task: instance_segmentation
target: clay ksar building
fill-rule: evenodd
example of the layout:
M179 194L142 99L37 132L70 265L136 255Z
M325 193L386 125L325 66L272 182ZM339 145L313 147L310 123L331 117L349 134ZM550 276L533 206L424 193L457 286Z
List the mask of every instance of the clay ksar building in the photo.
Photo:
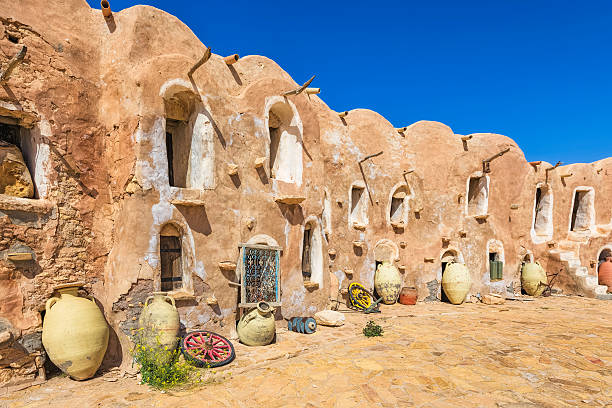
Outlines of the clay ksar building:
M554 291L591 297L606 296L607 287L598 285L598 264L612 253L612 206L612 160L560 166L544 162L527 162L522 151L511 138L495 134L458 135L443 123L423 121L398 129L378 114L365 108L336 113L313 90L299 87L307 78L292 79L276 62L262 56L229 57L207 54L208 48L179 19L152 7L136 6L105 17L82 0L67 0L55 2L1 0L0 69L0 381L6 389L45 380L45 354L40 340L45 303L58 285L79 280L101 308L112 330L103 368L129 363L130 338L145 299L152 291L168 291L175 298L183 330L207 329L233 337L240 308L250 304L254 295L263 296L277 306L277 319L312 315L340 296L350 282L360 282L371 289L377 264L388 260L399 268L405 286L416 286L421 301L439 301L443 266L450 261L464 262L472 276L471 294L519 292L521 263L537 259L554 279Z

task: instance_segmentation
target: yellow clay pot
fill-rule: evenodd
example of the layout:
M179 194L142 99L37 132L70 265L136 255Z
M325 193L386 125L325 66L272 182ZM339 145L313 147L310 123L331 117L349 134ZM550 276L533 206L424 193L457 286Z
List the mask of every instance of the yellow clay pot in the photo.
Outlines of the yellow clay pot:
M451 304L461 304L465 299L471 287L471 279L469 269L463 264L455 263L448 264L443 272L442 283L442 287Z
M271 343L274 338L275 332L275 322L273 314L274 310L268 303L263 301L258 303L257 307L246 314L241 318L237 326L237 331L241 342L249 346L263 346Z
M522 268L521 279L521 284L523 289L528 295L535 296L540 296L545 289L547 284L547 278L546 273L539 263L535 262L536 263L525 263Z
M393 304L397 301L401 288L402 279L398 270L394 265L387 261L385 261L379 265L375 273L374 284L377 294L382 297L384 304Z
M52 297L46 303L46 311L43 325L42 342L51 361L65 373L76 380L83 380L93 377L100 365L106 352L109 336L109 328L101 311L91 298L78 297L77 290L83 284L75 283L57 286L56 290L60 293L60 297Z
M139 319L139 324L141 331L142 340L148 345L166 347L170 350L175 349L177 344L180 325L179 314L175 305L175 300L164 292L155 292L145 300L144 306Z

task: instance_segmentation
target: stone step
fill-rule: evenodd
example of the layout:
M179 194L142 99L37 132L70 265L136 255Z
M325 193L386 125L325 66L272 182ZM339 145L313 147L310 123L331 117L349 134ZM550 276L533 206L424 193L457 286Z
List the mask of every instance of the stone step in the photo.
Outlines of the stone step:
M573 251L569 251L556 249L549 250L549 254L553 256L562 261L566 261L570 260L579 259Z
M581 266L577 266L575 267L571 267L569 268L570 272L577 276L587 276L588 274L588 269L585 267Z
M571 261L578 260L579 262L579 259L574 252L568 251L567 251L560 252L559 257L559 259L562 261Z
M595 288L595 294L598 295L606 295L608 290L608 287L604 285L597 285Z
M598 278L595 276L588 276L584 277L581 277L584 279L585 285L585 289L594 289L597 285L598 287Z

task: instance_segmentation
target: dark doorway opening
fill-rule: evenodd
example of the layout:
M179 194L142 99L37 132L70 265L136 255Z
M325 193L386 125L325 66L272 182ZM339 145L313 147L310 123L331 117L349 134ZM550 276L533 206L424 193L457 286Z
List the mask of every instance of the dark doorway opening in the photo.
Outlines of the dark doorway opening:
M500 260L499 254L496 252L489 252L488 256L489 260L490 280L492 281L501 280L503 277L503 264Z
M450 302L443 288L441 288L441 296L440 300L443 302L451 303ZM441 266L442 274L442 278L444 275L444 273L447 266L450 262L444 261L442 261Z
M311 265L311 257L312 235L312 231L311 224L309 223L305 225L303 237L302 263L302 273L304 281L310 281L312 272Z
M381 296L378 294L374 285L373 283L372 288L373 286L372 292L373 290L372 296L373 294L374 301L378 300ZM375 263L375 274L378 269L379 266L384 262L376 260Z
M161 275L161 291L168 291L177 290L182 288L182 251L180 239L178 236L161 236L160 239Z
M166 132L166 146L167 154L168 170L169 186L175 186L174 180L173 161L173 136L171 132Z

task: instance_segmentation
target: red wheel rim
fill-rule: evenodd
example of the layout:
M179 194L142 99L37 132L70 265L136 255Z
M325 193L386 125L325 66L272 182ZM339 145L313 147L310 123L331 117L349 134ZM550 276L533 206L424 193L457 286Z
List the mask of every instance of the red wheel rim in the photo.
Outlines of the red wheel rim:
M228 340L214 333L206 331L198 331L187 334L183 340L183 350L192 357L202 362L219 363L227 360L232 357L232 347Z

